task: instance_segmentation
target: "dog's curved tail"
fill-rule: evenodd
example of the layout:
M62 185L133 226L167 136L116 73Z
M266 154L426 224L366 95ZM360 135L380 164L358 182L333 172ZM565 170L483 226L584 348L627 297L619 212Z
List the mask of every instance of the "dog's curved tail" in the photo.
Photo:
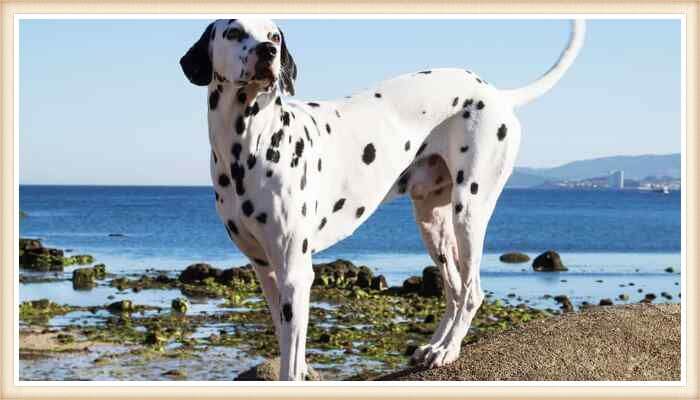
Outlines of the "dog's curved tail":
M534 82L526 86L521 88L503 91L512 99L514 105L517 107L527 104L543 95L551 89L563 76L570 67L580 51L583 45L585 33L585 20L572 20L572 28L568 45L564 50L557 61L544 75Z

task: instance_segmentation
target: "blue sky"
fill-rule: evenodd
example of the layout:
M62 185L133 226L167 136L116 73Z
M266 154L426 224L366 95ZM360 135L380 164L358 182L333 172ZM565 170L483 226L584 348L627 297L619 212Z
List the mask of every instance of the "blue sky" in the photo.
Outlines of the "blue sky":
M177 62L210 21L200 20L24 20L20 22L20 184L70 184L209 185L209 152L206 123L206 89L188 84ZM584 49L566 76L549 94L517 111L524 130L517 166L553 166L575 160L612 155L663 154L681 151L680 127L681 27L677 20L590 20ZM340 98L398 74L436 67L458 67L472 69L498 88L511 88L526 85L550 68L567 42L570 24L562 20L278 20L299 68L296 97L303 100Z

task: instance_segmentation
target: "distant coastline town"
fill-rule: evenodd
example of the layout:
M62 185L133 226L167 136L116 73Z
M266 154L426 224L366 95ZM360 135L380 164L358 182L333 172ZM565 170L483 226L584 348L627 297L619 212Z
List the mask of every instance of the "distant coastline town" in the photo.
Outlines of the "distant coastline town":
M668 176L649 176L642 179L629 179L625 177L623 170L612 170L607 176L603 176L577 180L570 180L548 181L539 186L539 188L581 189L620 190L632 190L664 192L681 190L681 180Z

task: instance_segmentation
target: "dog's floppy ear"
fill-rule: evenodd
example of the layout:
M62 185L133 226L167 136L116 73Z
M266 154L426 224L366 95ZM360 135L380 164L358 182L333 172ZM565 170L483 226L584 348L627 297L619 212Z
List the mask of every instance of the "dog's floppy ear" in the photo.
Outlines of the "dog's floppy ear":
M209 54L209 45L214 27L214 23L209 24L200 38L187 52L180 60L181 67L184 73L191 83L200 86L206 86L211 82L213 69L211 58Z
M289 95L294 95L295 93L294 83L297 77L297 67L291 55L288 50L283 32L280 29L281 41L281 82L281 87L282 91Z

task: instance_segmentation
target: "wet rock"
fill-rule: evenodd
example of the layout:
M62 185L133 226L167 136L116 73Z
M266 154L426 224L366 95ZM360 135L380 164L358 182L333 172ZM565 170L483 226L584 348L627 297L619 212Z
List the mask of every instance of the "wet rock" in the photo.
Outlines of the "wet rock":
M444 283L442 277L438 268L434 266L427 266L423 271L422 276L422 280L420 292L421 296L428 297L438 297L442 296L444 288Z
M599 279L594 282L598 283L602 283L605 282L601 279Z
M604 298L599 301L599 306L611 306L613 305L613 301L612 300L608 298Z
M366 266L361 266L358 271L355 283L355 285L361 288L370 288L373 276L372 271Z
M90 264L94 262L94 257L90 255L84 254L80 254L82 255L77 255L66 258L69 260L70 264L65 264L64 262L64 265L70 265L74 264L81 265L86 265Z
M623 293L619 295L618 298L619 299L623 301L625 301L629 300L629 295L624 293Z
M145 336L144 340L144 344L155 347L157 349L162 349L163 345L167 342L167 336L165 335L156 327L148 332Z
M527 262L531 259L530 258L529 256L523 253L517 252L508 252L510 253L505 253L500 256L499 260L504 263L522 263Z
M313 285L315 286L330 287L346 287L356 285L360 269L351 262L343 259L339 259L329 263L323 263L314 265L313 268L315 275ZM372 272L367 269L371 273Z
M39 239L32 239L20 238L19 243L19 265L21 268L44 272L49 271L63 271L63 266L70 264L68 259L63 258L63 251L58 249L44 248Z
M188 266L179 276L179 281L185 283L199 283L203 281L208 278L213 278L218 280L222 273L220 269L212 267L211 265L204 263L198 263Z
M131 300L120 300L122 301L113 302L107 306L107 310L114 313L130 313L135 309Z
M248 284L252 283L256 281L256 277L254 269L251 265L247 265L242 267L236 267L223 270L218 276L215 276L216 281L221 284L230 285L239 282L243 283Z
M656 299L657 296L653 293L648 293L645 295L645 299L648 300L652 301Z
M672 267L668 267L663 270L668 273L672 273L674 272L674 268Z
M560 255L556 252L552 250L549 250L536 257L533 261L532 266L535 271L540 272L549 272L566 271L568 270L564 265L561 260Z
M72 285L75 290L85 290L93 288L95 285L95 278L94 269L90 268L78 268L73 271L72 278Z
M188 300L185 298L177 298L173 300L172 299L171 306L173 310L174 311L180 313L186 313L188 310L190 305Z
M418 348L419 347L415 344L408 344L403 355L408 356L410 357Z
M402 289L402 293L406 294L411 293L419 293L421 288L422 282L422 277L413 276L408 278L403 282Z
M279 379L280 361L278 357L271 360L267 360L239 374L233 381L275 381ZM321 375L309 365L308 370L308 374L304 379L308 381L318 381L322 380Z
M380 276L373 277L370 285L371 289L381 291L386 290L388 287L386 280L386 278L382 275L378 275Z
M101 264L97 264L92 267L95 279L96 279L100 280L105 279L107 273L106 266L105 264L99 263Z
M187 375L185 371L173 369L165 372L161 375L174 379L186 379Z
M661 296L668 300L670 300L674 297L672 295L666 292L661 292Z
M436 318L434 314L430 314L426 316L424 320L424 323L428 324L433 323L435 322Z
M331 339L331 335L327 333L322 333L319 337L318 342L321 343L330 343Z
M563 312L573 312L574 308L568 296L564 295L559 295L554 297L554 300L558 303L559 303Z
M121 233L112 233L108 234L108 237L126 237L126 235Z

